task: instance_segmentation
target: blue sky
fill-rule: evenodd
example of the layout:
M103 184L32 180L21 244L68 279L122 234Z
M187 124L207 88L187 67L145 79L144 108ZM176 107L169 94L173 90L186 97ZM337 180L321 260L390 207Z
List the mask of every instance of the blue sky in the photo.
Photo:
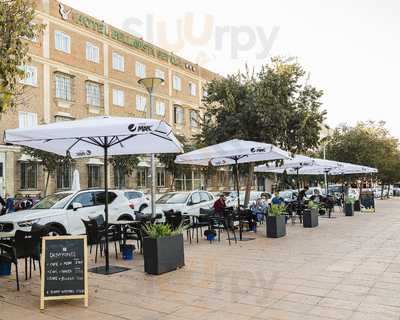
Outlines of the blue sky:
M264 1L248 0L244 2L207 0L197 1L160 0L139 2L118 0L109 1L79 0L67 0L63 2L118 27L131 31L150 41L223 75L242 69L246 63L256 69L268 61L271 55L295 56L310 74L309 82L325 92L323 99L324 107L328 112L328 124L333 127L340 123L346 122L353 125L356 121L376 120L384 120L393 135L400 138L398 102L398 87L400 68L400 2L393 0L294 0Z

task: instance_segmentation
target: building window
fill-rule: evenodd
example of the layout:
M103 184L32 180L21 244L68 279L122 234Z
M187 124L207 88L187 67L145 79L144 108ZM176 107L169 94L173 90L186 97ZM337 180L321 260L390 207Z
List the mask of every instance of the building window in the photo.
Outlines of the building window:
M157 187L165 187L165 168L157 168Z
M70 47L71 45L71 37L66 34L60 31L56 31L55 34L55 47L56 49L65 53L70 53L71 49Z
M86 84L86 101L89 106L101 107L100 106L100 85L96 83L87 81Z
M179 76L175 75L173 77L173 89L178 90L176 91L180 91L181 89L181 78Z
M126 176L119 167L115 166L113 167L114 173L114 187L120 189L125 188L126 184Z
M21 83L25 85L36 86L37 84L37 68L34 66L30 66L26 65L22 67L22 69L24 72L24 78L20 80L20 84Z
M57 182L57 189L71 189L72 175L71 167L70 163L63 163L65 164L60 164L57 168L56 172Z
M72 85L72 77L68 75L64 74L57 74L55 75L56 93L56 98L61 99L67 101L72 101L72 89L71 91Z
M197 94L197 87L195 83L189 82L189 87L190 95L192 96L196 96Z
M145 78L146 76L146 67L143 63L137 62L135 64L135 73L137 77L141 78Z
M121 55L115 52L113 52L112 55L112 68L115 70L122 71L123 73L124 69L124 57Z
M123 107L124 105L124 91L119 89L113 89L113 103L114 105Z
M19 112L19 128L32 128L37 126L37 115L36 113L26 112Z
M99 52L99 48L93 44L89 42L86 42L86 59L89 61L96 62L94 63L99 63L99 57L100 53Z
M144 167L142 167L137 169L137 187L141 187L145 188L147 185L148 168Z
M160 116L164 116L165 114L165 108L166 110L165 102L161 101L156 101L156 114Z
M145 112L146 110L146 97L141 95L136 95L136 108L138 111Z
M37 162L21 162L20 165L20 189L24 190L33 189L37 189L37 180L38 166Z
M198 128L199 124L199 119L198 112L193 110L191 111L190 112L190 127L193 128Z
M156 78L160 78L164 80L165 82L165 73L164 71L159 69L155 69L155 76ZM164 82L163 83L164 85Z
M182 107L177 105L175 105L174 108L174 123L182 125L184 122L184 111Z
M100 169L101 169L100 165L88 165L88 188L101 187L101 180Z

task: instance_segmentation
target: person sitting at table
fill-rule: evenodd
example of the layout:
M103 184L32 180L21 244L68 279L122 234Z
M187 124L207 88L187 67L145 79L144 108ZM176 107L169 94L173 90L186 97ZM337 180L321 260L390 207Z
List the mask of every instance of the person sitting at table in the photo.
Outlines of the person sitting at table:
M263 221L264 219L264 218L268 204L265 194L262 194L260 198L259 197L253 205L251 205L251 209L257 221Z
M282 205L280 204L284 203L284 199L281 197L280 196L278 192L275 192L274 196L271 200L271 204L276 205Z
M213 206L215 214L223 217L226 206L225 198L224 194L221 193L219 196L219 198L215 201Z

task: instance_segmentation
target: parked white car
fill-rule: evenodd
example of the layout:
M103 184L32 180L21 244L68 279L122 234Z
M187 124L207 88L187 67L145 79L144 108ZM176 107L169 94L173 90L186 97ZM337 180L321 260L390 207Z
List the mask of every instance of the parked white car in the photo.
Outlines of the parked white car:
M174 210L175 211L179 211L183 214L198 215L200 214L200 208L207 209L212 208L214 203L216 199L214 197L210 192L201 190L194 190L196 191L184 192L169 192L164 194L156 200L156 214L162 214L160 221L165 221L164 211ZM151 208L150 206L141 211L145 214L151 213Z
M136 211L142 212L145 208L149 206L150 202L150 198L147 195L140 191L132 190L123 190L125 195L127 199L128 198L130 205L130 207Z
M309 187L305 194L307 199L309 199L313 196L318 195L325 196L325 190L319 187Z
M29 231L33 223L37 223L48 227L50 234L54 235L71 234L76 235L85 233L85 228L82 219L86 219L100 215L104 215L105 194L104 190L98 189L88 189L75 192L62 192L51 195L43 199L30 209L7 214L0 217L0 237L10 237L14 236L16 230ZM121 219L135 219L135 211L131 208L131 204L122 190L109 190L109 221L112 222Z

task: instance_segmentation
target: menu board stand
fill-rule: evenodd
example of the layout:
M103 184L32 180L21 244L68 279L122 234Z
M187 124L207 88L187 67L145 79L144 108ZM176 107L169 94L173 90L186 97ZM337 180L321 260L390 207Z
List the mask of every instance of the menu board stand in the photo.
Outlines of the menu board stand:
M83 236L47 236L42 238L41 271L41 281L40 304L40 309L43 310L45 306L45 301L54 300L84 299L84 306L88 307L88 268L87 245L87 238L84 234Z

